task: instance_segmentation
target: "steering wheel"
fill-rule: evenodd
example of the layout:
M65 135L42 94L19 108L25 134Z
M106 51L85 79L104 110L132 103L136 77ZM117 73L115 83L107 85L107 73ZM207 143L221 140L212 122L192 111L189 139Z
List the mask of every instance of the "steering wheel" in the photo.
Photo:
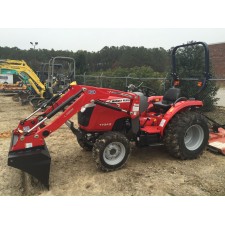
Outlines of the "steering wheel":
M153 89L146 86L141 86L140 88L143 94L148 97L156 95L156 91Z

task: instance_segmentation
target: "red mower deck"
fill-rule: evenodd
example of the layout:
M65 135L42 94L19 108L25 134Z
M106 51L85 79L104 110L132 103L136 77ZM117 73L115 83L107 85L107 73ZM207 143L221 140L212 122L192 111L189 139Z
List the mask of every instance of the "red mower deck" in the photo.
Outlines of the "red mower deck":
M207 147L207 149L213 152L222 153L220 154L225 155L225 129L221 128L218 128L218 133L211 132L210 134L209 143Z

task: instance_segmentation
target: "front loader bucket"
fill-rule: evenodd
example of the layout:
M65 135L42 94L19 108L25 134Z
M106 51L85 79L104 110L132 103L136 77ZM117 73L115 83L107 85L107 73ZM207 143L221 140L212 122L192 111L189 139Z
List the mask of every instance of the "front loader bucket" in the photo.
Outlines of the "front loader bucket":
M10 149L8 156L8 166L10 166L21 170L28 173L36 178L43 184L48 188L49 188L49 178L50 168L51 158L48 150L46 145L36 147L32 148L23 149L16 151L12 151L11 149L14 142L14 140L17 137L13 135L12 138Z

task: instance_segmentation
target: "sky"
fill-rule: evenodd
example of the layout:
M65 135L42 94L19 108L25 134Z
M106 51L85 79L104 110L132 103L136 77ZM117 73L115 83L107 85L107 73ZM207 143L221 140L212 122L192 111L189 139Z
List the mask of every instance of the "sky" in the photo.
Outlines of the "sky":
M38 42L37 48L43 49L66 50L73 51L84 50L94 52L101 50L105 46L120 46L124 45L129 46L136 46L138 47L143 46L147 48L162 47L165 49L169 49L174 46L186 43L189 41L202 41L210 44L212 43L225 42L225 28L0 28L0 35L1 39L0 46L15 47L22 49L28 49L33 47L29 42Z
M33 3L29 0L12 1L2 1L1 8L11 10L1 10L0 31L0 46L17 47L21 49L28 49L32 47L31 42L38 42L37 48L44 49L65 50L73 51L84 50L94 52L101 50L105 46L143 46L147 48L162 47L166 49L191 41L202 41L209 44L216 43L225 42L224 11L223 0L205 1L188 0L162 0L158 1L146 0L84 0L80 1L76 0L54 0L54 5L52 0L43 0Z

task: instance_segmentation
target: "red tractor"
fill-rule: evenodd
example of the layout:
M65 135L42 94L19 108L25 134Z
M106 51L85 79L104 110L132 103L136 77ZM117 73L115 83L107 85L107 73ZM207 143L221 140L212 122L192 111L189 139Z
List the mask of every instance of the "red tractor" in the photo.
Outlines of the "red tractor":
M111 89L72 84L46 102L42 104L40 108L19 123L18 127L12 132L12 139L8 159L8 165L22 170L32 175L42 182L45 186L49 187L49 181L50 165L51 159L46 145L44 139L65 123L76 136L78 142L84 149L92 151L94 159L98 168L104 171L112 171L121 168L126 162L131 152L130 142L134 142L139 146L149 146L159 144L164 144L170 154L179 159L193 159L198 157L203 151L208 143L209 131L205 117L204 117L196 111L203 106L202 102L193 98L189 99L181 96L181 90L177 87L170 88L163 96L145 96L143 92L127 92ZM173 65L173 81L177 84L179 80L175 70L175 53L178 48L196 44L204 46L206 63L205 77L200 91L203 90L209 77L209 54L207 45L203 41L175 47L172 53ZM78 121L79 127L75 128L73 124L69 119L78 112ZM47 123L47 121L55 116L55 119ZM39 116L33 116L39 111Z

